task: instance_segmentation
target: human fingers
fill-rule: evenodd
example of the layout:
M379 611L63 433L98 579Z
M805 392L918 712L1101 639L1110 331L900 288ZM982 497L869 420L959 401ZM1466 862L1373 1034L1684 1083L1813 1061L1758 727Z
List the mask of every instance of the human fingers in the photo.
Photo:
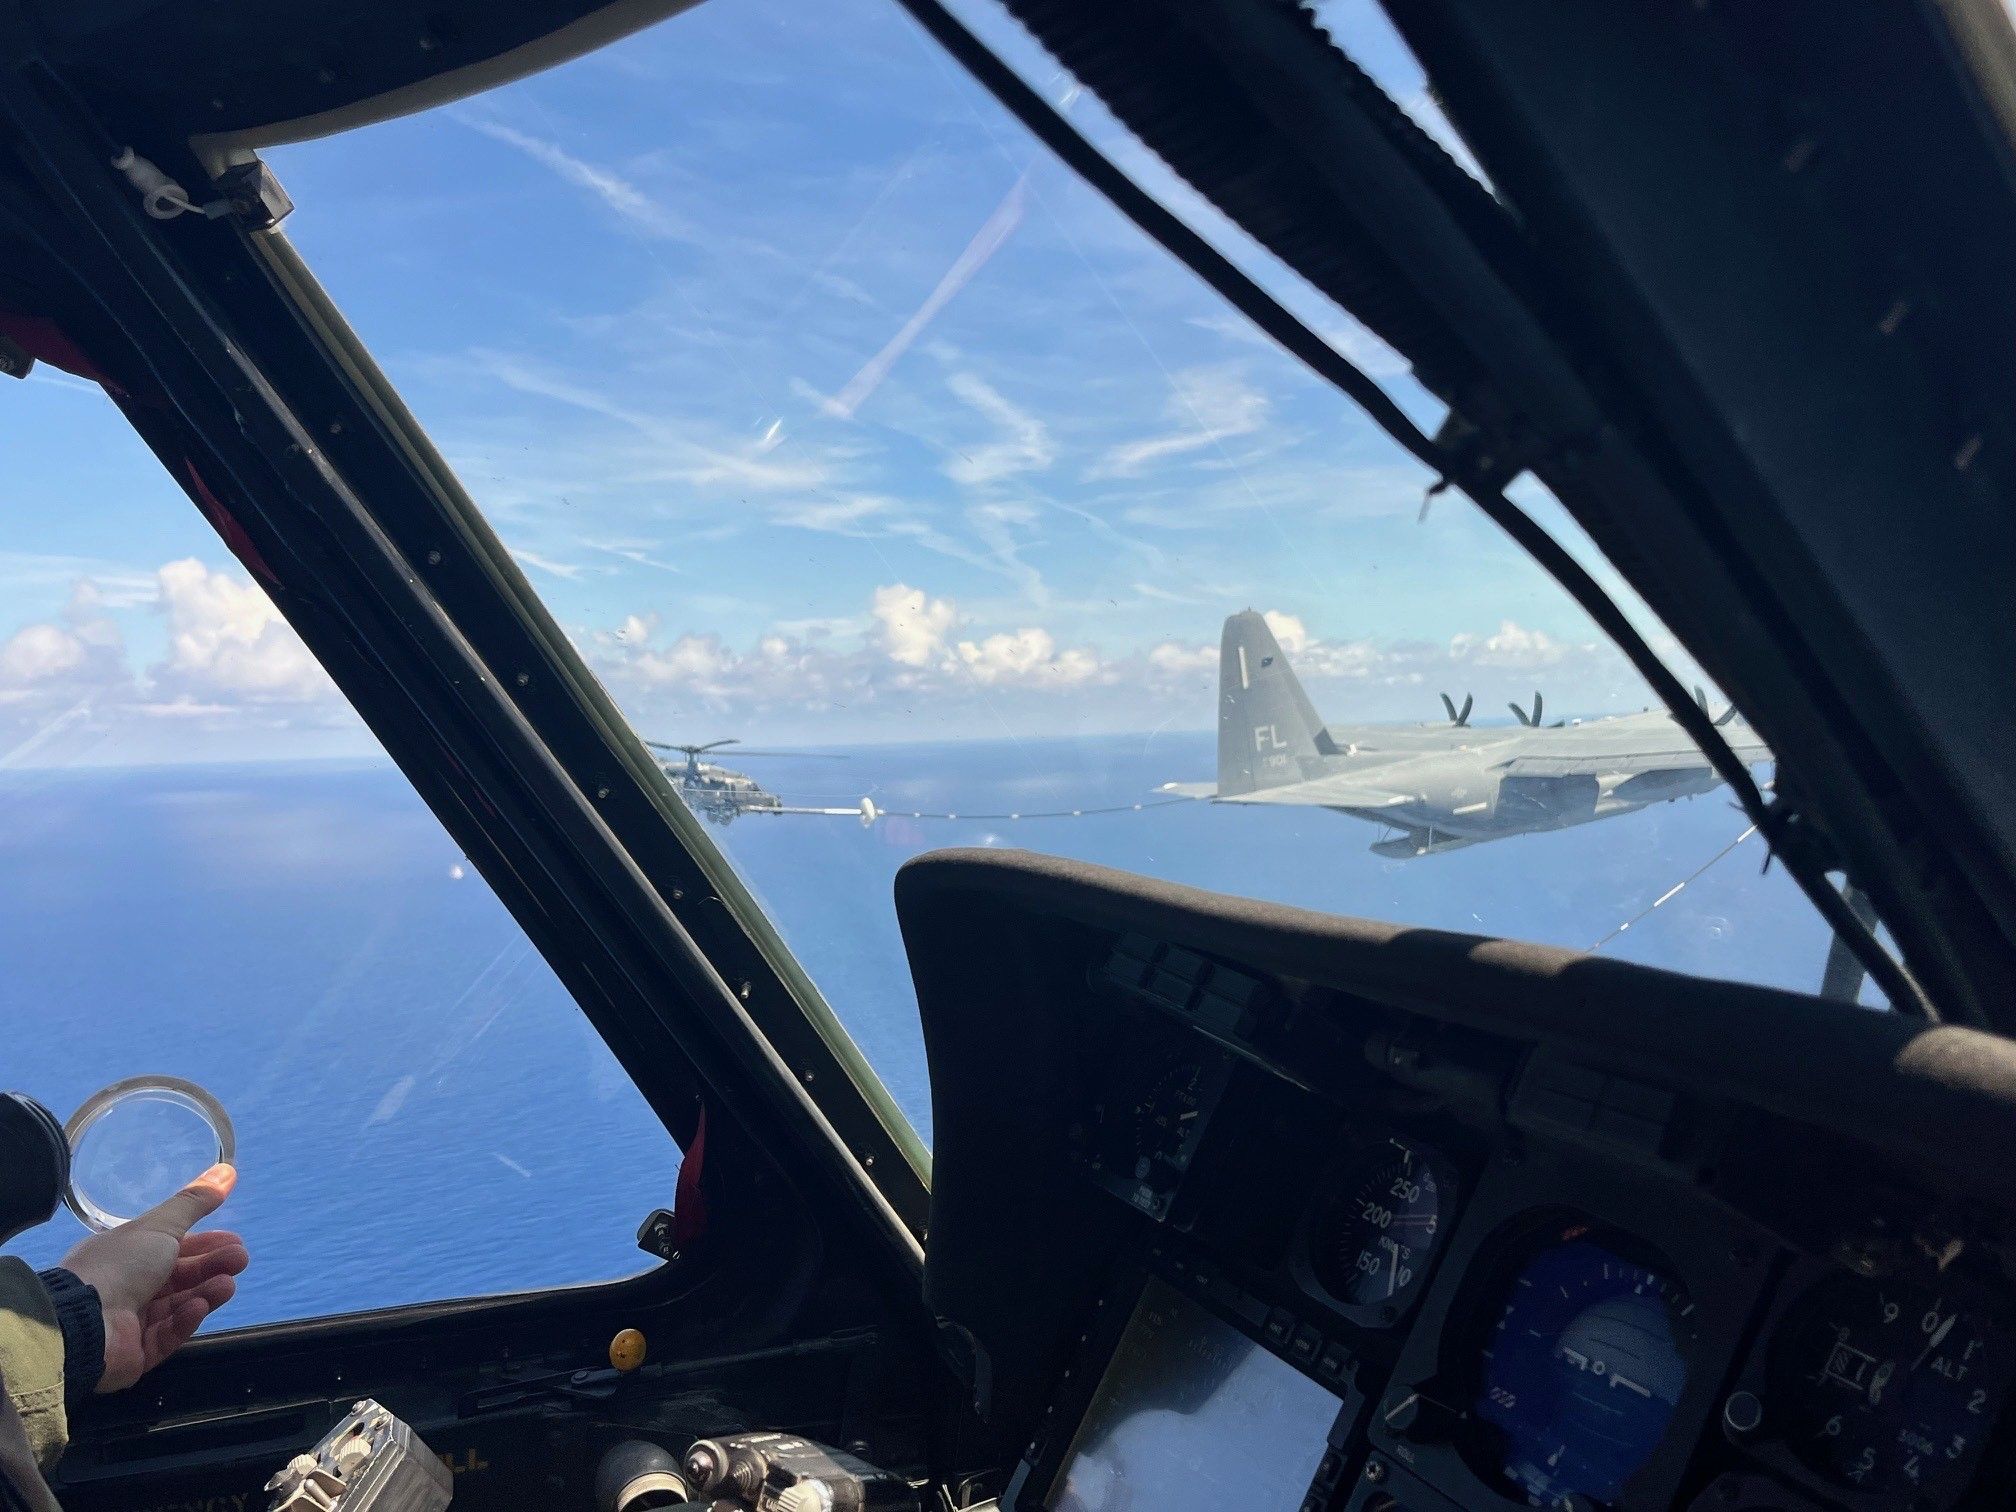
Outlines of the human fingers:
M187 1297L196 1297L205 1302L209 1310L213 1312L222 1307L234 1297L238 1285L234 1276L228 1275L216 1275L206 1279L177 1298L176 1307Z
M162 1290L167 1293L185 1291L213 1275L238 1275L249 1266L249 1252L241 1241L207 1247L191 1254L186 1246L181 1258L177 1260Z
M207 1277L185 1288L173 1289L165 1288L141 1309L140 1317L143 1327L150 1327L175 1310L192 1297L202 1299L213 1310L224 1305L234 1296L237 1288L236 1278L227 1273Z
M224 1306L235 1296L236 1278L216 1275L183 1292L164 1293L143 1309L140 1318L143 1337L152 1338L166 1325L178 1317L188 1317L192 1303L201 1303L201 1312L196 1315L197 1321Z
M142 1337L143 1373L153 1368L171 1355L189 1340L212 1310L209 1303L198 1294L182 1297L173 1307L165 1309L160 1316L144 1326Z
M202 1251L227 1245L244 1246L245 1242L240 1234L230 1230L211 1229L186 1235L180 1242L180 1254L185 1257Z
M237 1181L237 1171L230 1165L221 1163L211 1167L178 1192L133 1221L134 1227L182 1240L193 1226L215 1211L230 1194Z

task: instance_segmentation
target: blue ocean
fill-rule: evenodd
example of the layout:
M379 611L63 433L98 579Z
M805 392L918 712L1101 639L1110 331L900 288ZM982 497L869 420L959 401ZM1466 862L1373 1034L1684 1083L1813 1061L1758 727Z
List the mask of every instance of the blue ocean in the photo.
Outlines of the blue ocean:
M62 1117L103 1083L150 1071L192 1078L215 1092L234 1120L242 1185L221 1219L245 1233L254 1263L219 1327L610 1279L646 1268L632 1236L643 1215L671 1201L679 1152L515 924L397 771L387 763L285 763L0 773L0 1009L12 1030L4 1084L38 1096ZM772 916L901 1106L929 1139L929 1109L920 1035L890 898L893 873L908 857L946 845L1014 846L1059 853L1210 888L1371 917L1588 947L1644 911L1738 836L1746 822L1716 795L1580 828L1400 863L1369 853L1376 829L1324 811L1159 802L1158 784L1211 776L1212 736L1162 733L1151 736L860 747L814 761L745 766L786 800L968 818L748 816L709 830ZM1826 953L1823 926L1753 838L1603 947L1608 953L1694 972L1811 989ZM15 1246L37 1264L53 1263L84 1231L64 1212ZM972 817L1105 808L1071 817Z

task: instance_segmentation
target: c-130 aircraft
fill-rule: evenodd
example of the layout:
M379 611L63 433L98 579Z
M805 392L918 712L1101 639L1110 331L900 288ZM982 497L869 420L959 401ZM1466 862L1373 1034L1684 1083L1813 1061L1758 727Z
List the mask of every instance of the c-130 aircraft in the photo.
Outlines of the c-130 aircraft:
M1679 725L1664 711L1543 725L1539 694L1530 712L1513 704L1516 726L1472 728L1470 698L1459 708L1446 696L1447 724L1324 725L1262 615L1249 609L1227 617L1221 642L1217 783L1164 783L1162 791L1225 803L1319 806L1401 831L1370 848L1382 856L1405 859L1531 832L1565 828L1712 791L1721 781ZM1748 763L1772 760L1770 751L1733 709L1718 717L1733 750Z

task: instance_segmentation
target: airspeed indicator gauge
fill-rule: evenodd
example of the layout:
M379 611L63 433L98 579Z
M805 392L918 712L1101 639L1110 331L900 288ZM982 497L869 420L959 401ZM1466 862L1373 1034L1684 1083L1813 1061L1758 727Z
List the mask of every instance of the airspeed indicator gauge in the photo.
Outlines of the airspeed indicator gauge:
M1421 1288L1449 1215L1449 1191L1438 1159L1412 1139L1393 1136L1358 1153L1329 1188L1330 1194L1307 1232L1304 1261L1309 1279L1359 1321L1374 1325L1395 1320Z

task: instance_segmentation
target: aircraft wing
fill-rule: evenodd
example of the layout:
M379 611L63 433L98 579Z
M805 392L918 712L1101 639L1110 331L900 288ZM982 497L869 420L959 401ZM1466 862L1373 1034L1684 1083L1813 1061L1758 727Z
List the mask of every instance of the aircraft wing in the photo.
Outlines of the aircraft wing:
M1708 760L1670 717L1649 713L1529 732L1514 753L1497 765L1509 775L1538 777L1586 775L1635 775L1661 771L1708 770ZM1772 753L1747 725L1725 727L1723 732L1735 754L1747 764L1773 760Z

